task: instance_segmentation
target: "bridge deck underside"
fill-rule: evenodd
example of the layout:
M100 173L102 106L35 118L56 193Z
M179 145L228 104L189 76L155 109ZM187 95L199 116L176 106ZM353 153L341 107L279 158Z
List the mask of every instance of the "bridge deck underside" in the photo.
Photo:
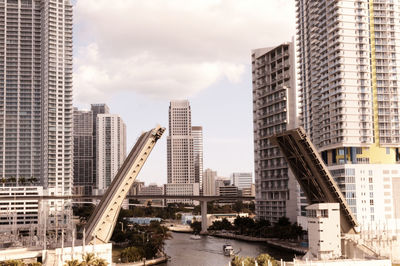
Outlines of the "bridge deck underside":
M313 145L306 135L304 129L298 128L299 129L289 130L281 134L271 137L271 142L280 148L288 163L299 184L307 198L309 204L320 203L334 203L340 203L341 225L342 233L355 233L354 228L357 224L356 220L347 204L347 203L339 188Z

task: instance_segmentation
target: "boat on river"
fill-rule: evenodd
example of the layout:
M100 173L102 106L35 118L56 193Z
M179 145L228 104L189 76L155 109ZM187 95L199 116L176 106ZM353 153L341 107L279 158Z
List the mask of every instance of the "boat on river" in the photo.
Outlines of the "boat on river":
M190 239L195 240L200 240L201 238L201 236L199 235L192 235L191 234Z
M225 256L232 256L234 255L234 251L233 247L229 244L225 244L224 246L223 244L223 252Z

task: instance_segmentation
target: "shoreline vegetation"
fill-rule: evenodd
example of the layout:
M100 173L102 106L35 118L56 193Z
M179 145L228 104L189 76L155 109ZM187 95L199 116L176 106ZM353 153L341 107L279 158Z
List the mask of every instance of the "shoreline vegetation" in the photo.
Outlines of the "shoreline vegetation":
M308 248L300 245L306 232L296 223L290 223L289 219L285 217L281 217L276 223L272 224L268 221L264 220L254 220L248 217L240 217L238 216L232 225L228 220L224 219L218 221L214 221L212 225L208 229L208 234L214 236L224 238L253 242L260 242L277 248L291 251L300 254L306 254ZM201 222L193 222L190 226L193 230L193 234L199 234L201 230Z

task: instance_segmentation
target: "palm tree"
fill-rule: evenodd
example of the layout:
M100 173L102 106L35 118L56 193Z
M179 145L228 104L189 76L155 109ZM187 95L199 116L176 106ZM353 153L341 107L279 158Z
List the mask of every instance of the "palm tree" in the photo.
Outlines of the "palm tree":
M27 181L31 183L32 184L36 184L38 180L37 179L36 177L32 176L27 180Z
M94 263L93 265L96 266L107 266L108 264L105 259L99 258L95 258Z
M8 181L11 183L15 183L16 182L16 178L12 176L8 178Z
M26 182L26 178L22 177L19 177L18 181L19 181L21 185L24 185Z
M64 265L65 266L80 266L81 263L77 260L75 258L74 260L66 261Z

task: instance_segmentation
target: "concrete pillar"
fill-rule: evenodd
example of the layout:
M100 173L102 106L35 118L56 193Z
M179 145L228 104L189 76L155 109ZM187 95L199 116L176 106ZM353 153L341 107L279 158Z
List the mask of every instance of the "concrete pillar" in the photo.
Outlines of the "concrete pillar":
M207 234L208 225L207 220L207 201L203 200L204 201L200 201L201 208L202 226L201 234Z

